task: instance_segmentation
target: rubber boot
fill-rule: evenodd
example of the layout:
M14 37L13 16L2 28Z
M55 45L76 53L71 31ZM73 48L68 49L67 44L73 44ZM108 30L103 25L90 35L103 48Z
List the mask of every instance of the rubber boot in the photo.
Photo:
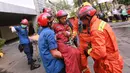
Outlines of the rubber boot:
M30 66L30 70L32 70L36 69L40 67L40 64L35 64L33 61Z

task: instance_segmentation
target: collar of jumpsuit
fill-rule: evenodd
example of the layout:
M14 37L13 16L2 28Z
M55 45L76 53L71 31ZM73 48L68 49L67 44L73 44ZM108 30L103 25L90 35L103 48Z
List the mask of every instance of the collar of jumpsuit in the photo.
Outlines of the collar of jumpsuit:
M94 22L95 22L97 18L96 14L95 16L93 16L90 22L90 28Z
M94 22L95 22L97 18L96 14L95 16L93 16L89 24L90 26L91 27ZM88 26L85 27L88 28Z

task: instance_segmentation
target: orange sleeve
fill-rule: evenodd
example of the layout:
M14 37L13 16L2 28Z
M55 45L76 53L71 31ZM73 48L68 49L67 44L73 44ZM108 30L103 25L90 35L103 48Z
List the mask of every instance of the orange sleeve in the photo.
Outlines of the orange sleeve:
M75 36L77 35L78 29L78 20L79 19L75 18L73 24L73 32L72 36L76 37Z
M96 59L100 59L106 56L106 50L105 41L105 37L104 32L100 31L96 30L98 31L94 31L91 33L92 37L91 42L92 46L92 50L89 55L95 59L98 60Z

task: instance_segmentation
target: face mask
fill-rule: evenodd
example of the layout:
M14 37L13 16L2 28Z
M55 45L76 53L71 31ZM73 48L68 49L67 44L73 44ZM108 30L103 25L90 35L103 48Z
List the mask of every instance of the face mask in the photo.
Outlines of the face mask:
M26 28L28 26L26 25L21 25L22 28Z

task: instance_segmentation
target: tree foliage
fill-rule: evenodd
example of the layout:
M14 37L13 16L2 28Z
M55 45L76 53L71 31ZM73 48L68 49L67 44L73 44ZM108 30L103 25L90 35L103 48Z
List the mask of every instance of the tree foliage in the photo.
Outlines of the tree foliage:
M130 5L130 0L118 0L119 4L121 4Z
M75 8L79 6L78 1L79 0L73 0L74 4L74 6Z
M70 8L70 5L63 0L61 2L56 4L57 11L58 10L62 10L60 9L65 10L70 10L71 6Z
M61 10L70 10L71 8L71 6L64 0L60 0L60 2L59 3L55 3L53 2L52 4L51 0L47 0L50 1L48 5L46 2L46 6L51 8L54 9L55 7L56 11Z

